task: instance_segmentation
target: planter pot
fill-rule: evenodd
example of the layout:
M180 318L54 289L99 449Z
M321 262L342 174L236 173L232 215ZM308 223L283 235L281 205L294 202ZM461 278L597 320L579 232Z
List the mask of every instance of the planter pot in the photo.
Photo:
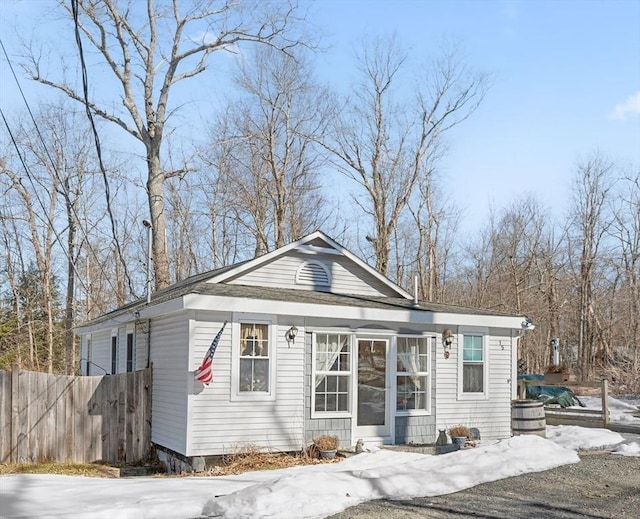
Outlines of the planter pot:
M454 452L460 450L460 446L454 443L449 443L451 444L441 445L436 445L435 450L436 448L436 455L443 454Z
M461 448L463 448L467 440L467 437L459 437L455 436L453 437L452 438L452 442L457 445Z
M333 449L335 450L319 450L320 458L330 459L335 457L336 456L337 450Z

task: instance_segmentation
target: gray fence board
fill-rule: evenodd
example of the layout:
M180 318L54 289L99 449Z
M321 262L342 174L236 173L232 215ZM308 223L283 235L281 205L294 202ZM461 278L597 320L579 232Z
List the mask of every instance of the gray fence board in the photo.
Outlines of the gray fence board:
M135 462L146 458L150 454L151 368L119 375L78 377L23 371L14 366L11 372L0 371L0 463L26 463L46 460L83 463L96 461L119 462Z
M4 371L0 371L0 463L5 463L9 462L9 455L12 436L11 421L11 402L10 398L11 392L11 373Z

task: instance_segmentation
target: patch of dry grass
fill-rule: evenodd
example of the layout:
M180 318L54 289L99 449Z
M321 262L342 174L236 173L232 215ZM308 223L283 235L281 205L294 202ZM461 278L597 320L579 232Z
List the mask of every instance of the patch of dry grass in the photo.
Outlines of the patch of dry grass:
M326 459L320 459L305 452L295 453L295 454L275 452L265 452L256 446L250 445L241 448L230 454L224 456L221 465L210 468L206 473L207 474L216 476L221 475L232 475L239 474L250 471L279 469L302 465L312 465L326 463L338 463L342 458Z
M97 464L58 463L54 462L42 462L30 464L0 464L0 475L13 474L50 474L101 477L105 477L105 470L101 465Z
M273 452L265 452L259 446L249 445L240 448L222 458L221 465L212 467L203 473L168 474L162 473L153 475L153 477L170 477L196 475L205 476L233 475L251 471L280 469L301 465L309 465L340 462L342 458L326 459L319 459L314 452L287 453ZM100 463L81 464L73 463L59 463L48 461L38 463L28 464L0 464L0 475L13 474L46 474L69 475L96 477L114 477L109 471L108 466Z

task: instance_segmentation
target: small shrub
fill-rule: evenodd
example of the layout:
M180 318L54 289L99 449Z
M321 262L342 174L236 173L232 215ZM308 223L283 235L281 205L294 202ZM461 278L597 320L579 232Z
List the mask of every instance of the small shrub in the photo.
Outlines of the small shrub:
M339 439L337 436L321 435L313 440L313 443L316 448L321 451L326 451L337 450L339 443Z
M468 427L461 425L456 425L448 429L449 436L452 437L463 437L470 438L470 431Z

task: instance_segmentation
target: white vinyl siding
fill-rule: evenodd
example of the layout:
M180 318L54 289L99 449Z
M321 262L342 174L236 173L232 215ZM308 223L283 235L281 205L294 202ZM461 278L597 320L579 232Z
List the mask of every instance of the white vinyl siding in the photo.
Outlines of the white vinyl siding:
M197 385L189 398L189 438L186 456L219 455L232 452L244 446L253 444L268 450L281 451L298 451L304 446L303 430L304 420L304 331L302 325L288 321L281 325L272 324L273 350L278 375L271 378L277 399L265 400L237 397L232 398L233 351L236 345L232 343L232 325L225 328L214 357L214 381L201 389ZM197 319L191 323L193 346L193 365L199 364L223 322L205 322L206 316L198 312ZM287 342L285 336L287 330L294 324L299 328L299 339L295 344Z
M467 330L460 326L459 332L455 335L449 359L444 359L441 338L438 337L435 360L436 364L436 407L437 429L446 429L457 424L480 428L482 439L495 439L511 437L511 396L512 384L511 380L512 354L513 348L509 330L477 329ZM460 344L464 333L477 333L481 331L486 335L486 356L487 368L485 380L487 398L465 398L459 386L462 381L458 369L462 369L462 348Z
M236 284L305 290L324 289L324 287L316 287L312 283L300 284L296 282L296 274L303 265L311 261L322 263L328 270L331 286L326 288L332 292L339 294L356 294L372 296L390 296L397 297L397 293L393 292L390 288L365 270L344 257L332 254L313 256L297 253L291 254L278 258L249 272L243 274L237 278L228 282L232 284Z
M180 453L184 453L186 446L187 410L187 395L193 380L193 374L189 372L189 364L188 360L189 350L189 321L185 313L181 313L151 320L151 332L153 339L151 358L153 365L152 428L152 441Z
M94 375L102 375L110 373L111 365L111 332L108 328L91 334L92 343L91 362L92 361L90 374Z

